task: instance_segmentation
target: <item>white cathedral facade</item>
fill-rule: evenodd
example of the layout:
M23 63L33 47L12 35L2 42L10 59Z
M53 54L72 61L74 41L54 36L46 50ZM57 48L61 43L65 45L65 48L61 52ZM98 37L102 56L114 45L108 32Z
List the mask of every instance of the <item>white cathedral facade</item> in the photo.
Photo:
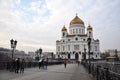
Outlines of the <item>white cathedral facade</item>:
M67 59L73 59L81 61L83 58L83 54L85 54L86 58L87 60L88 58L88 43L87 39L90 38L91 38L90 53L91 53L90 56L91 59L100 59L100 53L99 44L99 40L97 39L95 40L93 36L93 29L91 25L87 25L89 26L86 28L83 21L76 15L74 19L70 22L69 28L69 32L65 25L62 28L61 33L62 31L62 35L61 39L56 41L56 53L58 58ZM86 34L85 32L86 29Z

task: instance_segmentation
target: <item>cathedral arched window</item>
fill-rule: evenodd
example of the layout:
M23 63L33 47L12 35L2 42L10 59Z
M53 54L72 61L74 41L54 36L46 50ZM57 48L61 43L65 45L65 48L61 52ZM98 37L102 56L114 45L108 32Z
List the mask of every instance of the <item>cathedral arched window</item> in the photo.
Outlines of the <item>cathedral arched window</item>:
M65 46L63 46L63 51L65 51Z
M78 53L81 55L81 52Z
M78 39L79 38L75 38L76 42Z
M83 33L83 29L81 29L81 33Z
M78 33L78 29L76 29L76 33Z
M82 40L85 41L85 39Z
M70 45L68 45L68 50L70 50Z
M70 52L68 55L68 59L72 58L71 57Z
M76 50L74 51L79 50L79 45L74 45L74 50Z
M88 33L91 34L91 31Z
M58 51L60 51L60 46L58 46Z
M70 33L72 33L72 30L70 30Z
M81 33L81 29L79 29L79 33Z
M73 28L73 33L75 33L74 30Z
M97 59L97 54L96 57Z
M95 46L95 51L97 51L97 46Z
M67 40L70 41L70 39Z
M65 36L65 33L63 31L63 36Z

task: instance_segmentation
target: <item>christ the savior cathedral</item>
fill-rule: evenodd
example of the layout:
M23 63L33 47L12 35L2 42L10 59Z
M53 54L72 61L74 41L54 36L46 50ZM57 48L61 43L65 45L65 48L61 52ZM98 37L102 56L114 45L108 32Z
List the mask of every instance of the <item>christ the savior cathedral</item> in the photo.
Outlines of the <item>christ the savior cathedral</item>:
M90 38L91 38L91 43L90 54L91 52L90 57L92 59L100 59L100 53L99 44L99 40L97 39L95 40L93 36L93 29L91 25L88 25L87 28L86 30L85 28L84 22L76 15L72 21L70 22L69 27L69 32L64 24L64 26L63 26L61 30L62 34L62 35L61 39L56 41L56 49L57 57L59 58L66 59L64 58L69 59L71 59L69 60L73 59L81 61L83 58L83 54L85 54L87 60L88 58L88 43L87 39ZM86 31L86 32L85 34L85 29Z

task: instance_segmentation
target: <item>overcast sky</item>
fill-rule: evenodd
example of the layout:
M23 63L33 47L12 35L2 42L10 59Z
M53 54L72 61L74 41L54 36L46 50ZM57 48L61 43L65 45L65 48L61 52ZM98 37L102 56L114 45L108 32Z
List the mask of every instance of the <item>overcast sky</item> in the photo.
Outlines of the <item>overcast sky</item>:
M10 39L14 39L18 41L17 49L19 50L23 50L27 52L30 51L34 51L38 49L38 48L42 48L44 52L45 51L54 51L55 53L56 47L56 40L59 40L61 37L61 28L63 27L64 23L68 29L69 25L69 24L71 20L75 17L76 13L77 13L80 18L84 21L86 28L90 23L93 28L93 29L94 38L100 40L100 50L103 51L107 49L116 49L120 50L120 0L0 0L0 47L9 48L10 50Z

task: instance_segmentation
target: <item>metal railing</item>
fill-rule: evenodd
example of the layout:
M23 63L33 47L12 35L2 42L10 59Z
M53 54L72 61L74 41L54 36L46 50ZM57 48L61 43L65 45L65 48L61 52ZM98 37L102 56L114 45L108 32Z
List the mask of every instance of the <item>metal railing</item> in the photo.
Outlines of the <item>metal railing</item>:
M92 76L96 78L96 80L120 80L120 74L116 72L113 71L115 70L111 70L113 69L108 67L109 66L103 66L103 64L97 63L91 63L90 68L91 74L94 75ZM86 62L84 62L82 63L84 67L88 70L89 68L89 64ZM120 70L119 68L118 71ZM110 64L109 63L109 65L110 65Z

